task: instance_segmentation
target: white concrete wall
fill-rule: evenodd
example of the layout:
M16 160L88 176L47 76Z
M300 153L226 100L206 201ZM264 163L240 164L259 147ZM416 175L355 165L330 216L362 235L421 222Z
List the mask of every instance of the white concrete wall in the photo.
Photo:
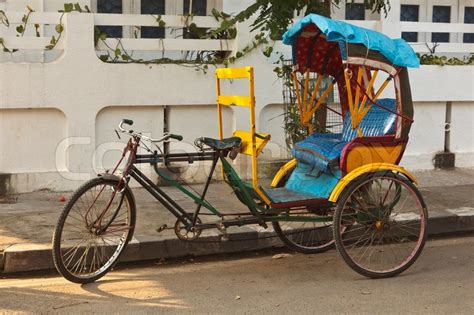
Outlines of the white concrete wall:
M13 174L11 184L15 191L21 192L44 188L67 190L77 187L78 183L111 166L119 154L120 145L113 130L121 118L135 119L134 129L159 137L163 129L163 106L170 106L169 122L171 131L185 136L185 143L172 144L174 150L191 150L194 139L199 136L217 136L217 123L215 109L215 83L212 69L206 74L178 65L107 64L98 60L93 44L94 14L68 14L65 18L66 32L57 50L61 57L51 62L0 62L0 173ZM444 127L446 102L452 102L452 117L451 148L458 156L458 166L474 166L473 116L474 112L474 66L450 67L425 66L409 71L415 104L415 122L410 136L411 140L402 163L411 169L428 169L433 167L431 160L434 154L444 148ZM272 133L272 139L263 155L264 160L287 157L282 124L282 85L273 72L274 63L257 51L239 62L234 66L251 65L255 67L258 132ZM248 129L248 114L242 107L225 110L226 134L230 135L232 129ZM239 25L239 36L233 43L234 50L241 48L250 41L247 24ZM234 82L232 88L239 84Z
M473 112L474 102L453 102L452 107L450 141L450 150L456 153L456 165L460 167L472 167L474 163L474 110ZM474 87L470 90L474 92Z

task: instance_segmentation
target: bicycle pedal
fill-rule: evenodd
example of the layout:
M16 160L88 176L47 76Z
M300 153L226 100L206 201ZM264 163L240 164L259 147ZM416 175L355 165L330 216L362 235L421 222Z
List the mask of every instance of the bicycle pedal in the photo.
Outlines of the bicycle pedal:
M155 230L159 233L160 233L164 231L164 230L168 228L167 224L164 224L162 225Z

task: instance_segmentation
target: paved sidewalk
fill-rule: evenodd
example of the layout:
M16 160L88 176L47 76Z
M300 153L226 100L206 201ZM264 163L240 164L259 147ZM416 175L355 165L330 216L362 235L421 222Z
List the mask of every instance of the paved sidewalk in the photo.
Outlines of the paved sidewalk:
M64 204L59 201L61 196L69 197L71 193L58 193L46 191L40 191L27 194L23 194L0 198L0 271L6 273L53 268L50 243L55 223ZM237 227L228 229L231 239L237 242L221 242L189 243L178 240L171 229L156 233L156 228L164 224L173 227L176 219L171 215L143 189L134 189L137 205L137 225L134 238L124 254L122 260L133 261L175 257L190 255L200 255L251 250L275 246L283 246L277 238L268 238L273 232L271 228L265 230L258 226ZM458 169L450 171L440 170L414 172L420 183L420 189L428 207L430 220L428 226L430 235L470 231L474 231L474 169ZM209 189L208 201L224 213L243 212L247 211L246 207L240 203L225 183L216 181ZM194 212L195 205L192 201L174 189L166 186L165 190L180 204ZM218 241L219 232L211 230L204 232L201 238L206 241ZM192 188L201 191L199 185Z

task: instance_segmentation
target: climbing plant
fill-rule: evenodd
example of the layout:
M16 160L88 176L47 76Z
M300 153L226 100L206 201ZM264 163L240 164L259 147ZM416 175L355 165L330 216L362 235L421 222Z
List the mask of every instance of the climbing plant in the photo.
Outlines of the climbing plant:
M107 34L98 28L95 29L95 44L102 42L107 49L104 55L100 55L100 59L106 62L147 63L175 63L194 66L199 70L207 71L207 65L230 64L243 57L254 50L260 47L264 56L269 56L273 53L272 41L280 38L282 34L292 22L295 12L299 14L317 13L329 16L329 9L331 4L339 5L342 0L296 0L292 1L282 0L257 0L244 10L233 16L213 9L212 14L216 20L220 22L220 26L214 30L200 28L192 22L193 14L184 15L186 29L185 38L206 39L235 39L237 32L236 27L237 23L245 21L251 18L255 18L251 26L251 31L255 33L253 39L241 50L232 55L227 52L217 51L219 52L200 51L188 52L182 60L172 60L165 58L159 58L151 60L145 60L138 58L134 58L132 53L128 53L119 39L115 47L111 47L106 44ZM375 12L386 12L389 8L389 0L364 0L365 7ZM59 22L55 28L57 34L53 35L46 49L51 50L56 46L64 30L62 15ZM92 12L86 4L83 9L79 3L65 3L62 13L74 12ZM28 10L23 19L23 23L16 28L19 35L23 36L26 30L29 16L35 10L29 5ZM0 21L9 28L9 21L4 12L0 10ZM155 19L158 27L165 27L166 23L162 19L160 15L155 15ZM6 47L4 40L0 38L0 44L5 52L14 52L17 50ZM39 38L39 25L35 23L36 34ZM140 27L135 27L134 35L136 38Z
M436 65L443 66L448 65L452 66L459 65L474 65L474 53L471 53L470 56L465 56L461 59L456 57L451 57L435 55L433 53L425 54L421 54L417 53L417 55L420 60L420 65Z
M123 45L121 39L117 39L115 47L111 47L107 42L108 35L99 27L95 27L95 32L94 36L96 48L100 44L106 48L105 54L98 56L103 62L124 63L140 63L151 64L174 63L184 66L193 67L198 71L206 72L209 65L227 64L235 60L235 57L230 57L230 52L222 51L189 51L185 53L183 59L179 60L173 60L164 57L165 47L163 48L161 58L145 60L141 58L135 58L132 53L127 51ZM180 36L187 39L219 39L224 40L231 39L235 39L237 32L236 27L230 27L217 32L204 28L199 27L193 22L194 14L185 14L183 17L184 30ZM213 17L222 24L232 16L214 9L212 11ZM152 15L155 20L158 27L165 27L166 24L161 15ZM133 35L136 39L141 28L136 25ZM176 29L172 29L172 33L176 33Z
M44 48L51 51L58 43L64 30L63 19L64 14L68 12L74 11L80 5L66 4L64 6L65 10L60 10L63 14L60 16L59 23L55 26L55 30L56 34L51 36L50 43ZM23 15L22 19L22 23L15 28L17 38L18 37L23 37L27 29L30 16L35 11L31 5L26 5L27 13ZM3 10L0 10L0 22L9 29L10 23L8 18ZM3 48L3 52L14 53L18 51L18 49L12 48L7 47L4 39L0 37L0 44ZM34 24L35 32L35 37L40 37L40 24Z
M269 35L270 39L275 40L279 39L284 31L292 24L295 15L315 13L330 17L330 9L331 5L338 6L343 0L294 0L290 1L286 0L257 0L244 10L240 12L221 26L216 32L221 31L238 23L254 18L251 27L251 31L263 32ZM363 3L366 9L379 13L387 14L390 9L390 0L364 0ZM354 0L345 1L351 4Z

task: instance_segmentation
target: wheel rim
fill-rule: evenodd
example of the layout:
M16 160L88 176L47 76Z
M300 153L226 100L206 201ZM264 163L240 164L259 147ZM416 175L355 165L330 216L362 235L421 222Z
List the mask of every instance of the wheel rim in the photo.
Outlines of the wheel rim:
M279 221L280 228L282 232L289 241L300 248L309 250L314 249L320 249L334 244L333 233L333 222L331 221L326 222L288 221ZM311 213L292 213L292 215L300 217L316 218L321 216Z
M102 273L114 264L126 243L131 227L130 223L131 211L128 199L111 184L99 184L85 191L73 204L63 224L60 237L60 258L63 265L68 272L79 278L92 278ZM115 215L116 209L120 206L119 212ZM102 213L102 220L99 219Z
M385 177L377 177L369 179L357 187L346 200L338 220L339 226L351 225L351 228L340 238L341 248L346 256L359 268L372 273L384 274L399 271L409 264L418 252L423 243L426 221L426 212L417 194L412 187L403 181L389 176Z

